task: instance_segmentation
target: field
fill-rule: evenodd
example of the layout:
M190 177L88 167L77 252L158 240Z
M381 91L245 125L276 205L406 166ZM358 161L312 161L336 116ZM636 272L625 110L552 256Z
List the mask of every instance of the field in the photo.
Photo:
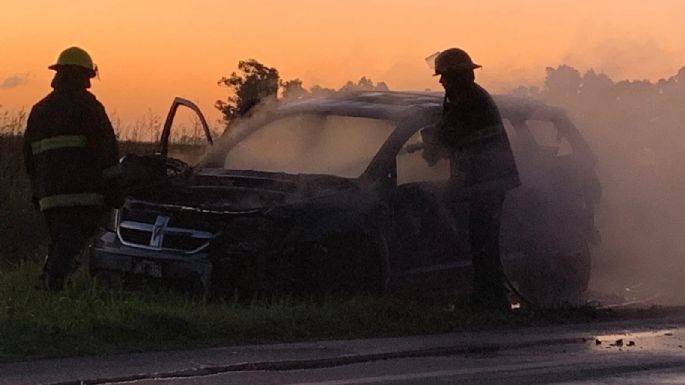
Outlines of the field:
M45 255L47 235L40 213L34 210L30 202L31 192L29 182L25 175L23 168L23 157L21 151L21 138L16 136L0 136L0 271L16 266L22 262L37 262Z
M23 156L21 152L22 140L21 136L0 135L0 271L15 268L23 263L39 263L44 258L47 248L47 232L41 214L33 208L30 201L31 193L30 184L23 168ZM150 143L121 142L120 147L120 153L151 154L156 148L156 144Z

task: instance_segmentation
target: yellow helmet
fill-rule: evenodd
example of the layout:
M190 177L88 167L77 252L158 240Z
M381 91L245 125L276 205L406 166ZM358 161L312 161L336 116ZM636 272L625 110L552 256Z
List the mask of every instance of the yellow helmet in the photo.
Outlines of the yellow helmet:
M89 54L84 50L78 47L70 47L61 52L56 63L48 67L49 69L58 70L62 66L77 66L89 70L91 78L96 76L97 70L97 66L93 62Z

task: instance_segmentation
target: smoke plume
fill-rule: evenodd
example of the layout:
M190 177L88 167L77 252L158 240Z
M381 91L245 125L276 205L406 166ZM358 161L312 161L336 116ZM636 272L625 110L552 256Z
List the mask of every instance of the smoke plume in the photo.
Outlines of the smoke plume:
M602 244L593 248L594 260L593 286L598 290L615 293L625 298L650 299L658 303L685 302L685 238L682 233L685 229L685 134L685 67L669 78L656 82L642 81L614 81L606 75L590 70L583 74L568 65L555 68L548 68L544 87L540 90L532 88L519 88L514 93L539 99L566 109L596 153L599 160L597 170L602 184L603 196L596 213L597 225L602 236Z

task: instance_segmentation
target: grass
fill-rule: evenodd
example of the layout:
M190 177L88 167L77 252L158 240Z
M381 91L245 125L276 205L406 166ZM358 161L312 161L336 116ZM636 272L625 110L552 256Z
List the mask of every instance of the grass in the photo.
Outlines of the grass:
M37 287L39 268L38 264L25 264L12 271L0 273L0 361L59 356L96 354L110 352L155 350L218 345L291 341L334 337L339 338L414 334L424 332L446 332L470 323L435 305L431 306L388 298L357 297L348 299L300 300L285 298L269 301L255 301L247 306L236 301L210 300L172 292L145 290L133 293L107 291L98 287L96 282L83 273L78 273L64 292L53 293Z
M31 195L30 184L24 173L21 146L22 142L21 137L0 135L0 269L11 267L21 261L38 260L45 255L47 232L44 226L41 215L33 209L30 200Z
M24 264L14 270L0 273L0 362L63 356L194 348L238 344L253 344L321 339L398 336L505 327L516 327L554 323L581 322L612 317L613 313L584 309L548 314L523 313L511 316L472 313L461 303L448 310L444 303L428 303L404 298L359 296L348 298L331 298L320 300L284 298L252 301L249 305L241 301L211 300L170 291L148 289L134 292L111 292L98 287L97 282L82 272L78 272L64 292L54 293L38 287L39 264Z

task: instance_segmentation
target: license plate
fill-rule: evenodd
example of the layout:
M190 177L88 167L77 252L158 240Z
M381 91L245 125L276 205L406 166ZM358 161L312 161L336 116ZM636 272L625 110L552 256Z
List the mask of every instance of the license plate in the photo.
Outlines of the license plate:
M133 269L133 274L140 274L157 278L162 278L162 268L160 264L154 262L146 261L141 261L136 264Z

